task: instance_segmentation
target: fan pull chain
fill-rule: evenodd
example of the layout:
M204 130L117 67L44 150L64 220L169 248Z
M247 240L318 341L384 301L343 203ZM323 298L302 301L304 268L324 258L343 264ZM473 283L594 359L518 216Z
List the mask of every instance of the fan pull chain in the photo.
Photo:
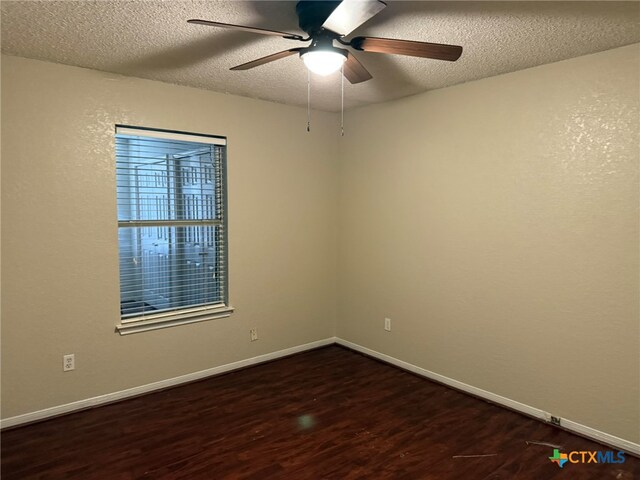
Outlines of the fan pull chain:
M341 136L344 136L344 62L341 67Z
M307 90L308 96L308 109L307 113L308 115L307 132L310 132L311 112L310 114L310 94L311 90L310 79L310 72L307 68L308 78L308 86Z

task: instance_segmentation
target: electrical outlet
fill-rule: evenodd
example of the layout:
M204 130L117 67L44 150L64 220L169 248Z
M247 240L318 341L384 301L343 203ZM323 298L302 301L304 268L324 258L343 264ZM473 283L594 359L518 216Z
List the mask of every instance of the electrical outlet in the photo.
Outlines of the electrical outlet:
M550 416L550 423L554 425L559 426L561 425L561 419L560 417Z
M259 340L258 339L258 337L257 328L252 328L250 331L250 338L251 342Z
M63 371L70 371L75 369L75 355L73 354L68 354L63 356Z
M387 331L391 331L391 319L389 318L385 318L384 321L384 329Z

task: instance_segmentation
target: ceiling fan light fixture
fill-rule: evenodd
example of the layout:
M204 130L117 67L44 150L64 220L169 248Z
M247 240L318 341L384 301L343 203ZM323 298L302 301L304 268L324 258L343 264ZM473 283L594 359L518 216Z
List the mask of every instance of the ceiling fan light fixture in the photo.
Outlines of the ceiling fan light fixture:
M327 76L339 70L348 57L340 49L322 50L313 50L302 53L301 56L307 68L314 73L323 76Z

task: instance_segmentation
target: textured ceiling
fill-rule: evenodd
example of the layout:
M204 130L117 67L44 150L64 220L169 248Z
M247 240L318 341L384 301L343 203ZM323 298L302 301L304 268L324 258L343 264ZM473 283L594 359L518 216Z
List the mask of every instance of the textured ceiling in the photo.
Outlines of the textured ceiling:
M2 51L8 54L79 66L295 105L306 105L307 72L300 58L294 56L247 71L228 71L231 67L262 56L303 44L279 38L188 24L186 19L199 18L299 33L294 2L250 1L32 1L3 1L1 5ZM373 80L357 85L345 84L345 104L346 108L393 99L433 89L604 50L640 41L640 2L427 2L387 1L387 8L351 34L396 38L463 45L462 58L455 63L426 59L359 52L357 56L373 75ZM312 107L325 110L337 110L340 106L340 76L336 74L325 78L312 76Z

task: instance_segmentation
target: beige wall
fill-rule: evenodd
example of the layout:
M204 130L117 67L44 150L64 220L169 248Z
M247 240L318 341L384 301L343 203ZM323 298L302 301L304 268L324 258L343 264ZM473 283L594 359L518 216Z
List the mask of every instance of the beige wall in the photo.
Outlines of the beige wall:
M639 49L636 45L435 91L398 101L355 110L346 115L348 134L341 144L339 265L340 293L337 336L435 372L632 441L640 441L640 352L638 263ZM383 332L384 316L392 318L392 332Z
M304 109L13 57L2 57L2 301L2 414L4 418L185 374L334 336L336 234L330 227L336 212L336 136L340 130L334 114L313 113L313 133L306 134L306 113ZM230 276L230 298L237 311L229 318L121 337L113 331L119 320L119 304L115 188L114 127L116 123L216 134L228 136ZM61 364L63 353L76 353L76 371L63 374ZM261 340L249 343L249 328L257 326Z
M315 113L313 134L305 134L305 110L220 94L11 57L2 57L2 372L3 418L152 382L332 336L336 327L338 336L452 378L636 442L640 441L640 377L638 299L638 45L436 91L347 113L347 136L338 141L337 115ZM229 174L231 299L237 311L231 318L122 337L113 332L119 317L113 123L221 134L229 136ZM77 371L62 373L61 356L76 352ZM247 330L258 326L261 340L250 344ZM392 333L382 331L385 315L393 319Z

